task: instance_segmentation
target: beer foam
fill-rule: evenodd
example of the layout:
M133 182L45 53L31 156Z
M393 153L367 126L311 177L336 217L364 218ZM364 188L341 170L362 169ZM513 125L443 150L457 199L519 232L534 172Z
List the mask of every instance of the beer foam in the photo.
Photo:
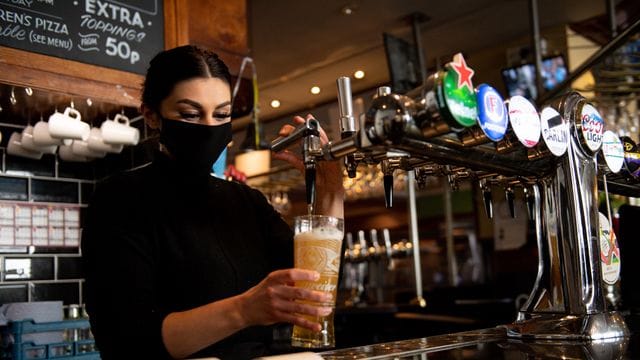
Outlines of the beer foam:
M333 240L342 241L344 236L343 232L337 229L330 227L317 227L309 231L304 232L296 235L296 240Z

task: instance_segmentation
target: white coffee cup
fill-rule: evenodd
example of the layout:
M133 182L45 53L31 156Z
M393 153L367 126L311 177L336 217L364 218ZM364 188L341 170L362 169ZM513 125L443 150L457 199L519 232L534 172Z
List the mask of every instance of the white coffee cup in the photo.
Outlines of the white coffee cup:
M84 156L80 156L73 153L72 146L70 145L61 145L58 151L58 155L61 160L72 162L85 162L89 161L89 158Z
M103 140L102 136L102 132L100 128L92 127L90 133L88 141L87 139L88 148L94 151L99 152L115 153L119 153L124 149L122 144L117 145L115 144L106 144Z
M117 114L112 121L108 119L102 123L101 128L103 141L108 144L113 144L136 145L139 140L139 130L136 128L129 125L129 120L125 115Z
M81 140L85 141L89 138L90 127L88 123L82 122L81 115L75 108L67 107L63 113L56 112L49 117L49 124L48 126L51 137L55 138L66 139Z
M87 141L78 140L74 140L71 146L72 152L76 155L84 157L93 158L103 157L106 156L106 152L94 151L89 148Z
M34 151L28 150L22 147L22 134L19 132L13 132L9 140L7 147L7 153L12 155L29 158L38 160L42 158L43 153Z
M70 145L72 141L71 139L64 139L54 138L50 136L49 129L49 124L46 122L41 120L34 126L33 131L33 141L36 146L41 146L64 145Z
M21 140L22 147L27 150L49 154L55 154L57 150L57 145L40 146L35 144L33 135L34 127L30 125L23 130Z

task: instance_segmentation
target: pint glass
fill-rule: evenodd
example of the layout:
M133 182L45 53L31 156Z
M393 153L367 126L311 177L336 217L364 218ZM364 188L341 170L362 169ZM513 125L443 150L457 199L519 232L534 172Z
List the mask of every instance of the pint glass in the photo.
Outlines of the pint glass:
M294 228L295 235L294 240L294 260L296 268L315 270L320 274L319 280L314 282L308 281L299 281L295 283L297 287L332 293L332 300L328 303L312 303L315 305L335 308L335 301L337 294L338 277L344 225L343 220L336 217L317 215L296 216ZM326 316L306 316L309 320L319 323L322 328L320 332L313 331L297 326L293 326L292 341L292 347L316 348L335 347L334 328L333 323L334 311Z

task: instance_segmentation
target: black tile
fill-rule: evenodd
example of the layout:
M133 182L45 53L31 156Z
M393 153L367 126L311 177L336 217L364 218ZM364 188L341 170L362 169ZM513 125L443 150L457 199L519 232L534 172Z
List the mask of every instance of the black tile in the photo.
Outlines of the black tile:
M0 177L0 199L5 200L17 200L28 201L28 180L25 178Z
M79 247L52 246L47 246L45 247L37 247L33 248L33 253L38 254L78 254L79 252Z
M79 191L77 182L32 179L31 188L32 197L33 201L47 202L77 203L79 198Z
M31 301L52 301L56 300L63 301L64 305L75 304L79 304L79 283L75 282L71 283L40 284L31 284Z
M80 179L93 180L95 177L95 160L90 162L69 162L60 160L58 164L58 176L65 178Z
M90 201L95 188L94 183L88 182L83 182L81 185L81 203L84 204L88 204Z
M58 279L79 279L83 277L81 265L81 257L58 257Z
M55 168L55 155L47 154L42 156L42 158L37 160L17 156L7 155L6 160L6 171L17 171L29 173L33 175L46 176L54 176Z
M54 259L51 257L5 257L5 281L45 280L54 280Z
M27 302L28 300L27 285L0 285L0 304L16 302Z

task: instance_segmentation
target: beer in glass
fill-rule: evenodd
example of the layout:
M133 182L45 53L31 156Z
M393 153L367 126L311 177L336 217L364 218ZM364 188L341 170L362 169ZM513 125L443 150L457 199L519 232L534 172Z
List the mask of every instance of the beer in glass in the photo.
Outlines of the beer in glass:
M321 275L318 281L298 281L295 285L302 288L332 293L332 299L327 303L307 302L314 305L328 307L335 309L335 300L337 295L338 277L344 228L343 220L332 216L312 215L296 216L294 228L295 235L294 240L294 260L296 268L315 270ZM334 310L327 316L304 316L309 320L319 323L322 328L320 333L294 325L292 336L292 346L307 348L326 348L335 347L334 328L333 324Z

